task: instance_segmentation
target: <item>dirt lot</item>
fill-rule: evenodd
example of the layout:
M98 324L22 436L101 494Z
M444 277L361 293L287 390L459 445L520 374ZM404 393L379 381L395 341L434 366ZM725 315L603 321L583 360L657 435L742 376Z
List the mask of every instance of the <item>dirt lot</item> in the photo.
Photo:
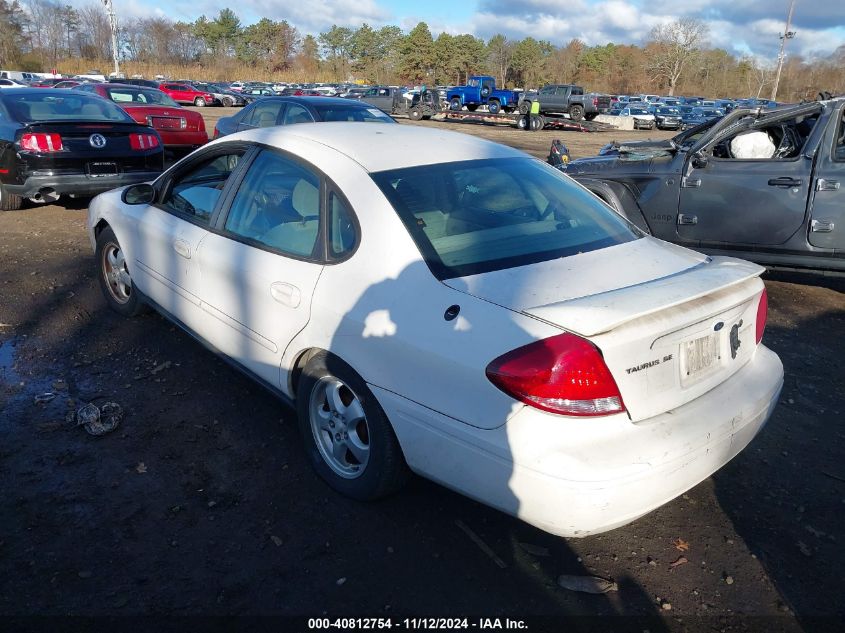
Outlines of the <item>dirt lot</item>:
M678 499L630 525L602 535L576 540L558 539L419 478L398 495L376 504L360 504L338 496L313 475L301 450L292 412L156 314L125 320L108 311L97 286L82 202L0 213L0 613L5 615L284 614L384 616L392 614L510 616L635 615L655 618L640 627L625 619L602 624L594 630L835 630L834 617L845 617L842 587L845 497L845 282L803 277L767 276L771 314L765 340L783 359L787 378L780 405L759 438L727 467ZM561 136L577 156L593 153L610 135L530 133L475 126L461 126L544 157L552 138ZM127 415L118 431L95 438L65 422L66 413L88 402L119 402ZM593 574L617 580L619 591L597 596L567 591L556 585L559 574ZM463 525L488 546L502 566L470 538ZM51 402L35 404L36 395L54 392Z

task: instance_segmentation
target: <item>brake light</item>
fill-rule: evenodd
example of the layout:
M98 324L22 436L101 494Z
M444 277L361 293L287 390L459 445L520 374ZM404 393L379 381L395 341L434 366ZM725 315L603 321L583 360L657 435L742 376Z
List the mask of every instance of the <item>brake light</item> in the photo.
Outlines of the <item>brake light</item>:
M215 126L213 132L213 139L217 139L219 136L219 131L216 125Z
M768 306L767 290L764 288L760 297L757 310L756 323L756 343L759 344L762 340L766 325L767 320Z
M41 153L48 153L63 151L63 145L61 135L57 133L26 133L21 136L20 143L21 148L25 150Z
M593 416L614 414L626 411L619 389L598 348L588 341L573 334L566 333L529 344L507 353L492 361L486 369L487 378L498 388L525 404L553 413L575 416Z
M598 98L596 97L595 96L592 100L593 105L597 107L598 105Z
M141 151L155 148L159 146L159 141L157 136L152 134L143 134L135 133L129 135L131 149L137 151Z

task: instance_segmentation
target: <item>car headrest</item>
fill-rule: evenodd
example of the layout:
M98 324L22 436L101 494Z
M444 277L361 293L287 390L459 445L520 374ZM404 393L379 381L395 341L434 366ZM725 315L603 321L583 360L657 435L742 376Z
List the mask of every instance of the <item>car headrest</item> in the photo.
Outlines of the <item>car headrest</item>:
M294 209L302 216L310 216L319 214L319 188L307 180L301 179L295 186L292 193L291 203Z

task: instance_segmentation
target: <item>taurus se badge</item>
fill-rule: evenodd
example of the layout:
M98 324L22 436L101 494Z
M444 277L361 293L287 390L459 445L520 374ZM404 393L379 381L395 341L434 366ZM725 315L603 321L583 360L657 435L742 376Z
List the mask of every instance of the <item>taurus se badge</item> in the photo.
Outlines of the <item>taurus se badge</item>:
M741 345L741 342L739 338L739 328L743 325L743 321L741 320L731 328L730 335L730 344L732 360L736 358L738 350Z

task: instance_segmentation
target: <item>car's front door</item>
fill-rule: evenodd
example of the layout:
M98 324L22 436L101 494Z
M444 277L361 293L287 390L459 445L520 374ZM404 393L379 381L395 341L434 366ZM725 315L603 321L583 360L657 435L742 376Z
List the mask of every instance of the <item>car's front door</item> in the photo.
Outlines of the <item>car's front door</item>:
M163 184L155 205L136 207L139 211L137 215L138 238L133 251L137 282L141 290L162 308L195 331L203 332L203 318L200 306L200 274L197 262L197 251L203 240L208 236L210 223L220 206L222 192L245 151L243 147L227 149L223 147L213 152L204 154L184 166Z
M677 234L682 241L717 246L725 244L771 246L782 244L802 228L805 218L813 168L813 155L802 153L814 129L815 117L793 117L787 121L769 117L749 127L742 127L725 136L715 136L708 146L706 162L691 154L681 185L677 218ZM734 141L739 135L750 132L769 137L772 154L758 158L736 158Z
M845 107L840 105L833 119L828 125L829 130L823 141L814 178L808 241L815 247L836 249L845 254Z
M313 170L276 151L263 149L248 167L228 210L218 221L218 232L208 235L199 248L199 263L202 273L202 308L210 315L208 339L220 350L272 385L280 387L280 362L287 345L309 320L312 295L324 265L325 249L322 237L321 179Z

